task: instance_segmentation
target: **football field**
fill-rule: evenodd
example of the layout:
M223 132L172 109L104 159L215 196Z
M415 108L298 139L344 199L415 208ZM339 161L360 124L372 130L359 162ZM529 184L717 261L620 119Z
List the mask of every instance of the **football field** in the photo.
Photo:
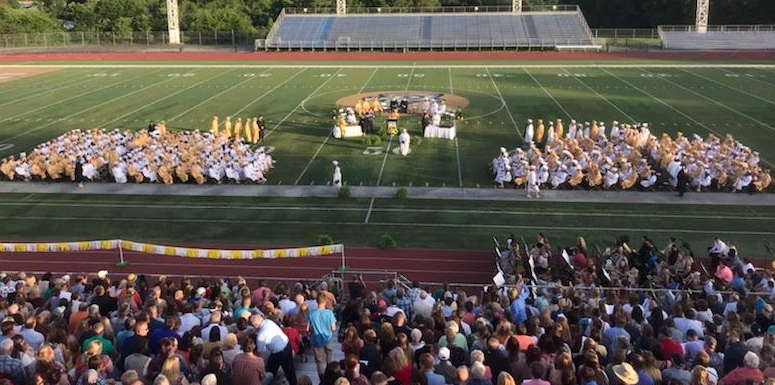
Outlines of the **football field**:
M766 168L775 164L775 68L768 66L636 65L556 65L510 66L464 65L434 66L427 62L402 66L327 65L323 66L186 65L157 65L51 66L50 71L23 76L32 66L0 66L0 71L19 75L0 81L0 157L21 153L69 130L97 128L141 129L151 121L165 120L171 129L208 131L212 115L247 118L262 114L267 120L266 143L278 164L266 177L271 185L327 185L330 181L332 160L340 161L346 183L353 186L378 186L494 188L489 164L501 146L511 149L521 145L522 129L526 119L589 121L649 122L654 134L683 132L685 136L731 135L760 153ZM694 243L709 243L717 233L752 244L751 253L763 257L768 253L766 242L775 224L775 211L758 206L754 195L749 206L734 207L627 205L485 202L354 200L345 204L334 199L297 199L293 200L220 198L190 201L176 196L154 199L99 196L83 197L1 196L0 217L19 226L2 226L0 237L48 239L116 236L158 240L217 241L262 244L311 243L316 234L329 233L338 241L374 246L380 233L391 233L400 246L486 249L490 236L519 232L531 237L540 230L569 243L580 234L602 242L612 235L680 236ZM361 138L337 139L331 137L332 113L338 99L380 91L453 95L466 100L465 119L457 125L457 140L423 139L406 158L393 153L397 140L384 137L381 144L369 151ZM419 116L403 116L398 125L421 137ZM250 234L229 229L264 225L272 228ZM163 227L165 217L178 226ZM135 216L135 223L118 220Z

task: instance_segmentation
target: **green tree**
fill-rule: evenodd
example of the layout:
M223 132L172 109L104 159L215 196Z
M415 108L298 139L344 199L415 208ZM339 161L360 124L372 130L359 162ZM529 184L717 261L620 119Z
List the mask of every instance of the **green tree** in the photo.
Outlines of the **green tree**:
M0 34L36 33L39 32L53 32L61 30L57 21L41 10L37 9L17 9L0 7L2 11L0 14Z

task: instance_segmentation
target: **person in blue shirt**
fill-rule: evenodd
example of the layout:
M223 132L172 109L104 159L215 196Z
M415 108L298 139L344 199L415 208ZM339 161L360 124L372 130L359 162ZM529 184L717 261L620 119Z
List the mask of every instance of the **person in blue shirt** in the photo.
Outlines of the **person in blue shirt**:
M518 284L519 289L514 290L510 293L512 298L510 306L510 310L514 318L516 324L520 324L526 322L527 318L525 299L529 297L529 292L527 287L520 277Z
M423 353L420 358L420 370L421 374L425 375L427 380L427 385L445 385L446 382L444 376L435 373L435 360L433 356L429 353Z
M326 367L332 360L332 349L331 340L336 329L336 319L334 313L326 307L327 296L323 293L317 295L317 309L313 310L308 313L308 329L310 332L310 342L312 347L319 376L322 378Z

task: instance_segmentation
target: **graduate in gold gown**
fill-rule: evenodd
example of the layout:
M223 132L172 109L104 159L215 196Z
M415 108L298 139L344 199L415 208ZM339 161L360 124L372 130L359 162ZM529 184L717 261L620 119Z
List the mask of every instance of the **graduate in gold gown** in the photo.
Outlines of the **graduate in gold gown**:
M243 126L242 119L238 117L234 126L234 139L237 140L241 139L242 135Z
M254 144L258 143L259 140L261 135L258 121L258 117L254 117L251 124L252 138L252 143Z
M562 138L563 136L564 130L564 126L562 121L559 117L556 121L555 128L555 137L558 138Z
M166 126L166 122L164 121L162 121L157 124L157 130L162 134L166 134L167 131Z
M253 142L252 137L253 139L253 131L252 126L255 118L247 118L246 120L244 129L245 133L245 143L251 143Z
M11 156L3 160L2 164L0 164L0 170L9 180L14 180L15 174L15 169L17 166L17 162L14 157L15 156Z
M354 109L355 113L359 116L363 114L363 107L361 103L361 100L360 100L355 104Z
M224 123L223 136L227 139L231 138L231 133L232 127L231 118L227 116L225 121Z
M538 119L538 124L536 129L535 138L535 143L542 143L545 131L545 127L542 119Z
M175 169L175 173L178 179L183 183L189 182L188 181L189 177L186 163L181 162Z
M378 115L382 113L384 111L382 106L380 102L376 99L372 101L371 106L371 111ZM368 111L363 111L366 112Z
M211 121L210 133L217 136L218 135L219 127L218 116L213 116L212 123Z
M590 132L590 137L593 141L597 141L599 137L600 131L597 120L593 120Z

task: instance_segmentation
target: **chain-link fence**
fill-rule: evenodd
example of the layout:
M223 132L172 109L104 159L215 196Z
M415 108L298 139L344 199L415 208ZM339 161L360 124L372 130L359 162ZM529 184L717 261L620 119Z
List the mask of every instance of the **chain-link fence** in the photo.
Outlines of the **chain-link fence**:
M140 48L144 46L169 46L168 32L153 31L155 32L133 32L129 33L111 32L67 32L14 34L0 35L0 48L25 48L29 47L50 48L88 46L136 46ZM181 43L188 45L215 46L253 46L255 40L264 37L257 33L250 33L234 31L196 32L180 31Z

